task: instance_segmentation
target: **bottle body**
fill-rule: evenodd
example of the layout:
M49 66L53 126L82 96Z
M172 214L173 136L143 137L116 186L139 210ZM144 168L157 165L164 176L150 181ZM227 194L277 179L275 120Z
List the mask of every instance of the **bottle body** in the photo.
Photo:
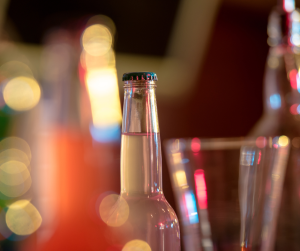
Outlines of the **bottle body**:
M300 166L300 116L298 112L298 108L300 103L300 95L297 89L292 88L293 78L292 72L296 70L296 66L289 68L293 65L288 65L289 58L293 59L295 55L292 55L291 48L287 45L282 45L277 48L270 48L265 74L265 99L265 110L263 115L250 133L251 136L270 136L274 137L284 135L288 136L292 142L288 160L282 194L276 231L275 246L277 250L288 250L295 251L300 249L300 245L299 241L300 235L300 227L298 223L300 219L300 201L299 197L300 185L300 178L299 174ZM270 67L269 63L272 59L277 61L276 67ZM289 80L286 76L289 76Z
M161 146L158 122L155 92L156 85L154 81L129 81L125 83L122 133L121 154L121 198L127 203L129 210L128 219L123 225L119 227L119 232L123 239L122 244L130 243L133 240L138 240L148 246L146 250L159 251L167 250L180 251L180 238L179 223L176 214L165 198L162 189L162 173Z
M300 90L298 86L299 79L298 74L299 64L299 56L295 51L296 47L291 44L291 34L287 34L282 38L280 43L270 48L265 71L264 92L264 113L262 117L251 131L249 136L278 136L285 135L289 137L292 142L287 165L281 200L280 210L277 224L276 235L276 249L281 250L300 250L300 245L299 241L300 235L300 227L298 223L300 219L300 201L299 197L300 185L299 171L300 167ZM292 25L295 20L291 19Z

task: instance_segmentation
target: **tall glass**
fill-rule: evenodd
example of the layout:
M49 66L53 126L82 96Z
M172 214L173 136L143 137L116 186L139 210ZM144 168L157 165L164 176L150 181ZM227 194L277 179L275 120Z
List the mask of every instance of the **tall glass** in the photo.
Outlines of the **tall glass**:
M289 139L285 136L271 138L261 137L257 138L203 139L196 138L190 139L172 139L165 142L165 147L171 179L179 213L179 221L181 225L184 250L188 251L237 250L260 250L267 251L273 249L274 237L279 206L281 198L282 184L284 179L287 157L290 147Z

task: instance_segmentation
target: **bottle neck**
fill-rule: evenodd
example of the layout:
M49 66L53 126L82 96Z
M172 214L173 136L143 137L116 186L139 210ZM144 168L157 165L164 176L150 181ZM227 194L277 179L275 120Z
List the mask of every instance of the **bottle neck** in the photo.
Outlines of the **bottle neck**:
M127 81L124 85L124 99L123 116L122 133L121 156L121 194L130 196L139 195L153 196L162 193L161 146L159 131L155 90L156 86L154 81Z
M124 85L124 103L123 114L122 133L159 133L159 129L157 113L156 97L155 93L156 85L154 81L127 81Z

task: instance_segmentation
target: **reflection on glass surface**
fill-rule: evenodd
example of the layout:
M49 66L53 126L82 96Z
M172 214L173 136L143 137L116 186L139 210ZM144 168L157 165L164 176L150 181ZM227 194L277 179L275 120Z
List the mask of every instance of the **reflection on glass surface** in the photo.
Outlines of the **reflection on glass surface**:
M279 94L274 94L270 96L270 105L272 109L277 109L281 107L281 99Z
M264 213L262 223L262 230L261 237L262 239L261 250L269 251L274 250L275 241L276 235L277 222L280 206L282 194L283 183L284 181L290 148L290 140L285 136L281 136L278 138L274 138L273 141L275 141L273 146L277 145L279 147L276 147L278 153L273 162L269 170L267 181L266 194L264 202Z
M184 198L183 200L185 201L184 206L187 212L188 217L189 219L189 223L192 224L197 223L199 222L198 217L198 215L196 201L194 193L192 191L188 191L184 193Z
M195 171L194 176L195 180L196 192L198 200L200 210L201 209L207 209L207 196L206 185L204 175L204 171L200 169L199 169Z
M241 247L246 248L250 248L259 246L260 240L259 236L261 232L261 228L258 223L259 219L262 217L263 211L263 200L262 198L264 190L263 181L264 169L268 168L260 163L264 163L266 151L265 147L258 148L257 144L254 146L242 146L240 154L239 181L239 198L241 214L241 228L240 239Z
M204 170L200 169L197 169L194 173L195 185L198 202L199 212L200 225L202 236L201 235L202 241L202 243L204 251L208 251L213 250L213 242L211 238L211 228L208 216L207 207L207 190L205 178L204 174ZM191 150L192 148L193 141L191 144ZM198 138L199 142L201 141Z
M263 245L267 248L273 244L276 225L276 220L278 216L284 173L287 162L287 157L289 150L289 139L285 136L267 138L261 137L244 139L240 138L226 139L175 139L166 141L166 151L171 180L180 215L180 219L183 237L184 250L240 250L244 248L258 248ZM202 147L195 152L195 141ZM270 200L276 192L276 199ZM194 207L194 199L196 199L197 208ZM178 160L188 159L184 163ZM264 230L265 236L261 235ZM276 182L273 177L277 177ZM266 232L267 227L270 231Z
M185 173L183 170L180 170L175 173L177 185L179 187L183 187L187 186L186 174ZM174 163L176 163L175 160Z

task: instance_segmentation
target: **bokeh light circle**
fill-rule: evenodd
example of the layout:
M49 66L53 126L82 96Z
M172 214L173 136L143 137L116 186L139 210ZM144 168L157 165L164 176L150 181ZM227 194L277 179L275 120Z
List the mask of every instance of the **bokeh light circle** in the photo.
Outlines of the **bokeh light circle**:
M280 136L278 140L278 144L282 147L284 147L288 145L289 143L289 138L286 136Z
M99 24L95 24L86 28L82 36L82 45L86 52L93 56L99 56L103 55L108 52L111 47L112 43L112 37L111 33L107 27L103 25Z
M99 208L100 214L101 219L109 226L114 227L118 227L124 224L127 220L129 216L129 207L125 199L118 195L114 194L109 194L111 195L106 196L102 201Z
M151 248L147 242L141 240L135 239L137 240L128 241L130 242L126 243L122 250L123 251L151 251Z
M13 198L18 197L23 195L30 189L32 182L31 176L29 176L23 183L16 185L8 185L2 182L0 182L0 192L6 196L9 197Z
M40 226L42 222L42 218L40 214L36 208L27 200L19 200L9 206L7 211L6 214L6 223L9 229L14 233L18 235L29 235L36 231Z
M4 139L0 142L0 151L4 151L8 149L17 149L23 152L27 155L29 162L31 159L31 151L29 146L27 142L24 140L20 138L16 137L8 137Z
M199 152L201 148L201 142L199 138L193 138L191 142L191 150L194 152Z
M256 138L256 146L260 148L264 148L267 144L267 139L265 137L261 136L260 136Z
M10 186L14 186L19 185L23 183L30 177L30 174L28 170L26 165L24 163L17 161L10 161L6 162L0 166L0 182Z
M0 82L2 82L2 81L16 77L21 76L33 77L33 74L31 70L28 65L22 62L13 60L14 61L9 61L5 63L0 66Z
M30 164L30 161L27 155L27 154L22 151L18 149L10 148L12 149L9 149L5 150L0 153L0 166L5 163L9 161L18 161L22 163L27 166Z
M38 83L32 78L21 76L20 77L16 77L10 80L5 86L3 92L3 97L6 104L12 109L18 111L24 111L28 110L32 108L39 102L41 94L41 91Z
M32 182L31 178L30 173L26 165L22 162L14 160L10 160L1 164L0 169L0 192L6 196L14 198L20 196L24 194L28 191L31 186Z

